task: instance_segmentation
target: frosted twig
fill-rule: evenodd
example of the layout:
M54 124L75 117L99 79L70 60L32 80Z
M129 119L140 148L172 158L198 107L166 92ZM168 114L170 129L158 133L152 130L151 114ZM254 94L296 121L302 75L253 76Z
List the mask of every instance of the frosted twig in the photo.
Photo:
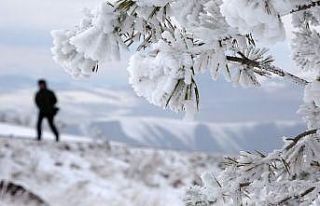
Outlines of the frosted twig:
M256 61L252 60L249 59L244 56L240 57L230 56L228 56L226 57L228 61L235 62L245 65L257 68L265 72L268 72L290 80L297 84L301 85L302 86L306 86L309 82L306 80L299 77L295 75L285 71L281 69L271 65L263 65Z
M293 142L286 147L285 149L288 150L295 146L301 139L309 135L316 134L317 130L318 129L316 129L312 130L306 131L300 134L299 135L292 139L288 139L288 140L292 140Z
M320 6L320 0L316 1L315 1L308 3L310 4L298 5L297 8L290 11L290 14L301 11L307 10L314 7Z

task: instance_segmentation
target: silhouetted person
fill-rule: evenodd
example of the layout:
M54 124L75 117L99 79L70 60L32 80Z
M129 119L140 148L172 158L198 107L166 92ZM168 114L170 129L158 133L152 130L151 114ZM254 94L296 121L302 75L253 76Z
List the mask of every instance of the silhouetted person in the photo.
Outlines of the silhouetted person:
M42 122L45 117L48 121L49 125L56 138L57 143L59 140L59 133L54 123L54 118L58 111L58 108L55 106L57 102L57 99L53 91L49 90L47 87L46 81L44 80L39 80L38 82L39 90L36 94L35 98L35 102L39 110L39 112L37 124L37 140L40 141L42 136Z

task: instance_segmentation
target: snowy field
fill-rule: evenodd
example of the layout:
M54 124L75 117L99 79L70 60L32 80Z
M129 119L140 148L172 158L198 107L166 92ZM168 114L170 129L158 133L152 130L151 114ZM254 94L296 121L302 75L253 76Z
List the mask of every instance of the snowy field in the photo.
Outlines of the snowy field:
M60 143L53 142L50 137L44 141L39 143L29 138L33 134L33 130L26 128L1 124L0 129L0 173L0 181L5 180L21 185L30 193L35 195L51 206L100 206L104 205L113 206L165 206L172 205L176 206L183 205L182 199L185 189L192 184L200 184L200 175L209 169L216 173L220 170L219 165L221 158L199 153L185 153L138 148L131 148L119 143L93 142L88 139L71 136L64 136L64 141ZM24 205L17 194L5 194L0 195L0 205ZM17 195L13 198L9 196Z

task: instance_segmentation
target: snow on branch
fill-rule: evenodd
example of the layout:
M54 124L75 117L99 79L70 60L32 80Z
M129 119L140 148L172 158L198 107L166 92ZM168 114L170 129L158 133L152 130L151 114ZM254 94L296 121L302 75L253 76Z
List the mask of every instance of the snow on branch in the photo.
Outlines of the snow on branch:
M268 58L261 62L254 60L250 59L240 52L236 53L240 56L227 56L227 60L231 62L236 62L246 66L256 68L260 70L254 70L256 73L265 75L269 73L271 73L289 80L300 85L305 86L309 83L305 80L301 78L290 73L280 69L270 64L273 61L269 61L272 59L268 59Z
M101 64L120 59L122 53L136 48L137 52L132 56L129 68L130 82L138 95L143 97L153 104L164 108L167 107L175 111L197 110L199 102L199 92L195 83L195 76L208 70L215 81L222 73L227 80L243 87L260 86L259 76L270 76L274 74L291 80L304 86L307 81L271 65L272 59L267 53L265 49L256 48L255 41L270 39L277 39L282 31L282 23L279 15L285 13L291 5L283 4L272 1L252 1L242 0L234 2L230 0L218 1L206 0L159 0L155 1L147 0L119 0L113 4L106 2L101 4L96 10L86 11L85 16L79 25L71 29L52 32L54 39L54 46L52 50L55 60L75 77L87 77L101 69ZM154 80L155 76L160 81L167 81L165 84L155 81L147 86L138 86L144 83L143 79ZM241 31L239 22L245 22L249 29ZM151 88L157 88L159 85L159 91L147 92ZM171 61L177 62L164 66L163 62ZM232 24L231 19L239 21L236 25ZM259 32L270 36L255 35ZM300 52L296 59L302 59ZM258 31L259 27L267 30ZM140 73L143 67L145 72ZM156 64L159 69L154 69ZM263 17L255 18L262 15ZM153 63L149 62L153 59Z
M304 98L304 102L300 107L297 113L303 116L303 120L307 123L308 130L312 130L320 128L320 81L317 79L310 83L305 87Z
M291 149L294 145L298 143L298 141L299 141L303 138L312 134L316 134L317 133L317 129L312 129L314 130L311 130L304 132L301 134L300 134L294 138L290 138L286 139L289 140L293 141L292 143L288 145L285 149L287 150Z
M193 60L191 54L185 51L185 43L191 40L186 40L179 33L172 37L170 33L164 34L163 35L166 41L161 40L157 43L152 45L149 51L140 51L131 57L128 69L129 73L129 81L138 95L143 97L153 104L163 108L168 107L174 111L186 111L194 114L198 109L199 97L198 89L194 78L195 72L193 66ZM169 40L170 46L168 43Z
M224 0L221 9L222 14L226 17L227 23L232 27L237 28L240 33L244 35L250 33L258 39L262 41L272 42L281 41L285 39L285 33L283 24L280 18L280 11L273 5L274 1L248 0Z
M225 163L226 169L217 177L213 176L212 174L208 173L203 176L203 186L198 186L192 187L187 191L185 201L188 206L202 205L206 206L213 205L304 205L310 205L315 202L318 198L320 190L319 178L320 174L319 165L320 150L318 149L319 145L319 137L315 131L309 131L301 134L294 138L295 141L282 149L268 154L246 152L242 152L240 158L227 158Z
M318 74L320 74L320 57L319 59L320 53L320 35L316 30L312 30L308 28L303 27L298 31L293 33L295 34L292 44L293 54L293 58L297 65L304 69L309 70L317 71Z
M298 12L310 9L314 7L316 7L320 6L320 1L313 1L309 2L305 2L307 3L301 5L297 5L296 8L293 9L289 12L292 13Z

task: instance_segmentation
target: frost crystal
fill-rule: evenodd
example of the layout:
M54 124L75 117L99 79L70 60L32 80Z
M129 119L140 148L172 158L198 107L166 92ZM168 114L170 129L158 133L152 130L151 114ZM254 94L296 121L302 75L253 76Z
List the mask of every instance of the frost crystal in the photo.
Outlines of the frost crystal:
M293 58L298 66L300 66L305 69L310 70L317 71L319 75L320 73L320 57L319 59L320 53L320 36L318 32L314 30L312 30L305 28L301 28L300 30L294 33L295 35L292 45L293 51Z
M310 83L306 86L305 91L304 101L308 103L314 102L316 106L320 107L320 81L318 80L316 80L311 83Z
M275 7L273 6L271 1L251 0L224 0L221 9L222 14L226 17L226 20L231 27L237 28L240 33L244 35L251 33L258 39L262 41L273 42L284 40L285 36L284 26L279 17L279 12L275 10Z
M54 48L53 46L52 51L54 58L54 60L63 66L67 72L71 74L74 78L88 77L92 73L98 63L94 60L85 56L85 54L78 52L76 48L70 43L70 38L75 36L76 32L70 31L56 30L51 33L54 39Z
M168 106L171 109L175 111L182 111L186 110L191 112L195 112L193 108L197 108L197 101L196 86L193 79L192 62L190 55L186 54L179 54L182 52L177 48L172 47L163 41L159 41L158 43L153 45L151 51L145 52L144 51L137 53L131 57L128 69L129 73L129 81L138 95L143 97L153 104L164 108Z
M120 38L117 34L113 32L117 24L117 15L114 14L114 10L113 6L107 3L103 3L98 9L95 17L92 22L92 26L75 36L70 39L70 43L75 46L78 51L84 53L86 57L90 58L96 61L102 62L106 60L120 60L120 48L119 41L121 42Z

